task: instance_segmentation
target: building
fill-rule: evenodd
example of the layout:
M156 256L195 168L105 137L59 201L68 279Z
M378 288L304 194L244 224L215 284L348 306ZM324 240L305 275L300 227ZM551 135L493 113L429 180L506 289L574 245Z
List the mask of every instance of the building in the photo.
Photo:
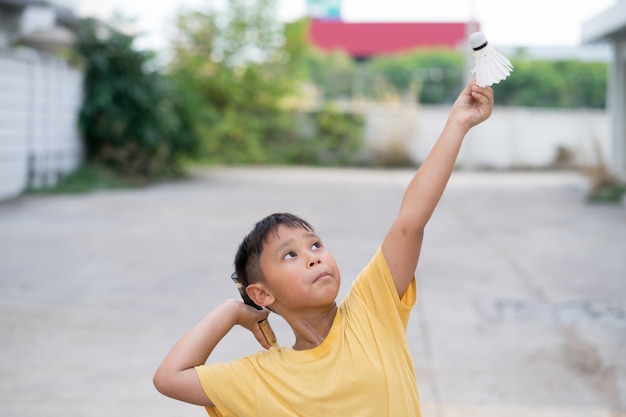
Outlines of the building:
M393 23L348 23L333 19L323 19L315 18L310 21L309 38L313 44L325 51L340 50L344 51L357 60L367 59L379 55L391 54L407 51L421 47L443 47L457 49L467 45L467 36L474 24L463 22L455 22Z
M583 42L589 43L600 42L608 42L613 45L614 53L614 59L608 84L607 107L610 113L611 125L611 159L609 163L611 172L622 180L626 181L626 48L626 0L620 0L612 7L600 14L584 22L582 29Z
M72 27L77 19L73 11L75 0L55 1L31 0L0 0L0 103L0 200L16 197L29 187L40 187L52 185L61 177L74 170L82 162L82 143L78 131L78 117L82 101L82 73L54 54L58 49L71 46L74 41Z
M73 11L76 1L72 0L43 1L31 0L0 0L0 50L7 50L17 44L29 46L35 49L52 52L60 47L70 46L74 40L74 34L67 28L73 25L77 19Z

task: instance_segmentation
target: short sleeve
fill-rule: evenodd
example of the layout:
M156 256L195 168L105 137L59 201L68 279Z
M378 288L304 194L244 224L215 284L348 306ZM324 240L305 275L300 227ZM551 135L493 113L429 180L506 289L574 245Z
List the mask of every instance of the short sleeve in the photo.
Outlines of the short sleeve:
M399 320L406 331L411 310L417 300L417 287L414 275L402 298L399 297L397 291L391 272L385 259L381 248L379 247L376 253L369 263L361 272L353 284L349 297L353 296L363 301L366 305L369 311L385 323L390 323Z
M245 364L245 360L241 359L233 362L214 364L202 365L195 368L197 374L201 385L206 395L213 403L216 407L205 407L210 417L234 417L244 415L254 415L254 403L256 396L253 390L251 393L250 388L255 386L254 375L254 371L249 369ZM234 398L238 401L228 401Z

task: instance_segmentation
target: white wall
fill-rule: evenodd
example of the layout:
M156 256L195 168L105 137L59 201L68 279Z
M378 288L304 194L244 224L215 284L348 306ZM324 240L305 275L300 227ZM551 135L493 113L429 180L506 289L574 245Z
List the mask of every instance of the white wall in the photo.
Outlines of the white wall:
M51 185L78 166L82 160L82 143L79 136L77 122L82 99L82 74L78 70L71 68L63 61L48 57L44 58L37 54L20 55L12 54L0 55L0 141L0 200L17 196L30 185L36 186Z
M622 180L626 181L626 122L625 118L626 112L626 36L622 39L614 39L615 59L611 69L612 73L609 86L609 106L612 117L612 146L613 152L612 159L612 163Z
M610 163L610 131L609 118L605 110L576 109L560 110L500 107L496 106L490 119L470 131L458 159L458 165L469 169L486 168L495 169L538 168L548 168L554 161L558 147L564 147L573 152L577 163L584 166L595 165L600 157L595 149L600 149L605 163ZM385 147L388 142L404 143L414 162L423 161L444 126L450 106L415 106L398 104L370 105L365 106L366 126L366 143L369 149L378 150Z
M28 101L29 91L28 78L23 76L23 72L28 72L28 66L23 62L0 55L0 97L0 197L10 197L18 194L27 186L28 160L28 142L29 138L28 121L29 105Z

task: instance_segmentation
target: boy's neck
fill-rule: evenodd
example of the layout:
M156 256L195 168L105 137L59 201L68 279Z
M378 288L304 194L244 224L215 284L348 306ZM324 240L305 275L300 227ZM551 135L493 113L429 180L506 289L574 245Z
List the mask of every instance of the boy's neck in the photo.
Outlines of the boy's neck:
M292 349L299 351L312 349L318 346L325 340L329 333L337 313L337 304L333 303L331 307L321 315L314 318L300 318L291 322L290 325L295 335L295 342Z

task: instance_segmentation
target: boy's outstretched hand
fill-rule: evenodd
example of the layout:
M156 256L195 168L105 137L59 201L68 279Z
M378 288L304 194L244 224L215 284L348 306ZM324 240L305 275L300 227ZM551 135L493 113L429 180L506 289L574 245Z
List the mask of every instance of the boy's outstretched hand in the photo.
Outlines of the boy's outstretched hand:
M460 94L452 107L450 114L450 119L458 124L462 128L468 130L487 119L491 114L494 102L494 95L492 87L480 87L475 82L471 82Z

